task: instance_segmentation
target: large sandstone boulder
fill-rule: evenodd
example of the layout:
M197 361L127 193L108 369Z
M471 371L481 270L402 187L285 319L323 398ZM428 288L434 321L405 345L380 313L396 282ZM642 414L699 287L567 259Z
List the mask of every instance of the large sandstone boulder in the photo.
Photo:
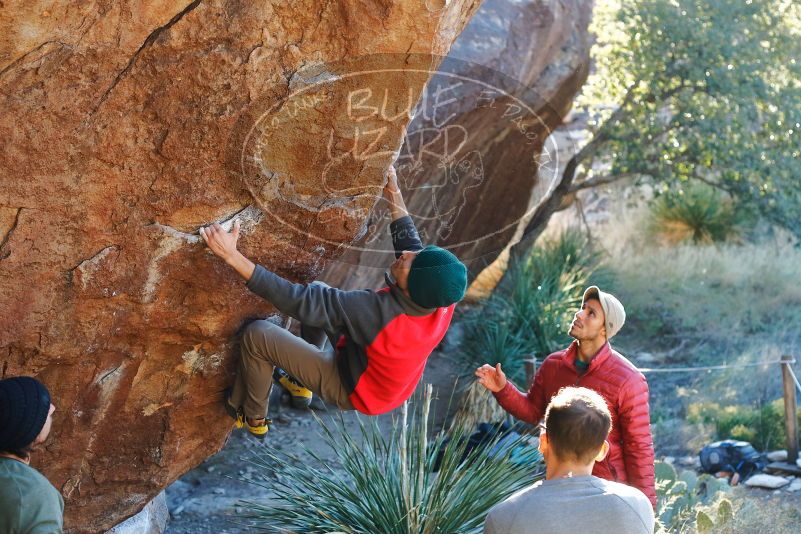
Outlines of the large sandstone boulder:
M410 213L429 242L448 247L465 261L474 275L480 272L519 239L535 209L564 164L558 158L575 151L562 145L574 143L570 136L548 137L553 129L561 125L588 73L590 39L587 28L592 14L593 0L485 0L467 27L457 39L423 97L428 106L422 106L409 127L397 165ZM368 235L325 269L324 279L333 285L353 288L378 286L391 259L391 245L387 236L386 207L380 202L371 214Z
M51 440L33 459L66 498L66 527L73 532L101 532L134 513L174 479L220 449L232 425L219 404L235 358L235 335L247 318L273 313L269 305L247 292L235 274L205 249L196 232L202 224L243 220L243 252L288 278L304 282L366 229L364 223L383 182L382 173L398 152L410 115L403 110L417 100L428 76L478 6L478 0L398 0L270 2L195 0L153 2L65 1L0 3L0 370L2 376L35 375L49 386L58 410Z

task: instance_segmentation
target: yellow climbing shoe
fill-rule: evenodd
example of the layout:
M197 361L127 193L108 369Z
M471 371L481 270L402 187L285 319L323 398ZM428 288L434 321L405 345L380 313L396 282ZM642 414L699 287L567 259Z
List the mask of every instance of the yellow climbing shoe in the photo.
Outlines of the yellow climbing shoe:
M277 382L290 394L291 404L294 408L304 409L309 407L312 401L313 396L313 392L301 384L301 383L281 369L276 367L273 374L273 379Z
M236 429L244 428L252 435L258 439L263 440L268 432L269 430L269 425L273 423L270 418L256 419L252 425L250 418L245 417L240 411L237 417L234 425Z
M234 420L234 428L238 429L245 428L254 436L259 439L263 439L269 430L269 426L273 422L267 418L255 420L256 425L250 425L249 421L244 415L241 408L235 408L230 402L231 388L227 388L224 393L224 406L226 411Z
M268 418L259 419L254 421L254 425L251 425L249 419L243 416L242 417L242 425L246 428L249 433L258 439L263 440L268 432L269 430L269 425L273 422Z

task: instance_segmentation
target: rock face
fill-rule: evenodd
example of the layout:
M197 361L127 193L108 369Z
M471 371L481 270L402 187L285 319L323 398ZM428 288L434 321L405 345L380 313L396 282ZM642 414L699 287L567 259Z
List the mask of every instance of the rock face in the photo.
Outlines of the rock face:
M429 104L421 108L409 127L397 165L409 210L427 240L448 248L461 257L475 275L495 259L501 251L518 240L533 209L560 168L559 155L573 152L563 150L548 134L562 122L588 73L590 39L587 30L592 12L592 0L486 0L457 40L424 95ZM360 243L326 268L324 278L333 285L352 288L378 286L391 259L386 213L380 202L370 217L370 230ZM560 142L573 142L568 136Z
M220 449L231 426L219 404L235 359L236 333L247 319L275 311L246 290L233 272L205 249L197 234L199 225L242 219L240 250L291 280L309 280L327 259L365 232L364 221L383 182L382 173L397 152L410 117L403 111L409 100L416 101L429 75L478 6L478 0L400 0L265 2L194 0L154 2L97 1L0 4L0 370L2 376L35 375L49 386L57 409L52 437L33 461L65 495L67 531L100 532L133 514L182 473ZM400 57L405 68L389 68Z

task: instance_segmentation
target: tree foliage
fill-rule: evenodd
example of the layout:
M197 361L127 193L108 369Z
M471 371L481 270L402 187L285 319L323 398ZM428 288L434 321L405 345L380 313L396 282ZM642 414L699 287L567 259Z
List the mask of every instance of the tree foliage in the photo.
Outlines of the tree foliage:
M655 182L662 190L679 187L691 180L701 181L729 193L742 209L749 209L801 236L801 147L801 7L790 0L627 0L623 3L608 0L597 3L594 25L597 42L593 50L595 70L578 105L592 112L593 137L569 164L561 181L570 183L562 189L567 193L628 177ZM605 162L603 176L593 171L593 163Z

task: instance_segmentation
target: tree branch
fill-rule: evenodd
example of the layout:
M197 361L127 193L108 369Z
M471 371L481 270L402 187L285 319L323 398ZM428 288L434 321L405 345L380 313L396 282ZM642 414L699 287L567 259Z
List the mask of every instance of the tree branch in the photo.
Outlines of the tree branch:
M578 191L612 183L630 177L639 175L639 173L622 173L620 174L613 174L600 176L596 176L578 183L574 183L569 189L570 194Z

